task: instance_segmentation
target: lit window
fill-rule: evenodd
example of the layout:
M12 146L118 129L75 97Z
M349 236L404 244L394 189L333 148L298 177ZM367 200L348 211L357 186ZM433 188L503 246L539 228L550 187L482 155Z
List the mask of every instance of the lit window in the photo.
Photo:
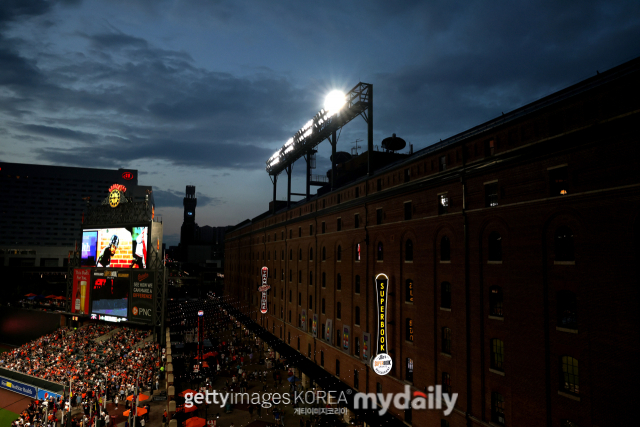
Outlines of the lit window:
M411 342L415 341L414 340L413 322L411 318L407 318L405 324L406 322L405 329L405 337L406 341Z
M439 215L446 214L448 213L449 201L448 195L446 194L442 194L438 196L438 213Z
M413 382L413 360L410 358L406 358L406 380L410 382Z
M361 259L361 244L359 243L357 244L356 245L355 260L358 261L362 260Z
M493 207L498 206L498 185L495 181L494 183L486 184L485 187L485 207Z
M413 283L412 279L407 279L405 283L405 301L413 303L414 302L413 287Z
M578 360L572 357L568 356L562 356L561 359L560 382L561 389L566 392L577 395L579 394L579 379Z
M561 167L555 168L549 170L550 192L551 197L566 195L568 194L568 169L566 165Z

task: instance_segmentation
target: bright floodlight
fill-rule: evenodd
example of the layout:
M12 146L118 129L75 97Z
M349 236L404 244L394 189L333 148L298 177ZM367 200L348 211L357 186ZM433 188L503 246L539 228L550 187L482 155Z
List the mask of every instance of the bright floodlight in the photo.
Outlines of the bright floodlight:
M345 94L337 90L333 90L326 97L324 107L327 111L329 116L331 116L340 110L346 101Z

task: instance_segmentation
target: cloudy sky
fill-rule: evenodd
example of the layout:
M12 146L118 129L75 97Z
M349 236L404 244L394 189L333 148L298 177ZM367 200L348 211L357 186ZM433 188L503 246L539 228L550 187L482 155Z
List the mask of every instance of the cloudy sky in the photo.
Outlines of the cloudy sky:
M137 168L140 172L139 184L153 186L158 210L165 222L165 242L177 244L185 185L195 185L199 200L196 216L199 225L230 226L266 211L272 195L272 184L265 170L265 160L322 107L325 94L334 89L349 90L360 81L374 84L374 144L395 132L419 149L640 55L640 1L553 0L549 1L409 1L369 0L365 1L121 0L0 0L0 161L105 168ZM366 123L357 118L342 130L337 149L349 152L358 138L366 141ZM317 174L329 169L330 144L320 145ZM294 165L294 192L304 192L303 162ZM278 187L279 198L285 195L286 179Z

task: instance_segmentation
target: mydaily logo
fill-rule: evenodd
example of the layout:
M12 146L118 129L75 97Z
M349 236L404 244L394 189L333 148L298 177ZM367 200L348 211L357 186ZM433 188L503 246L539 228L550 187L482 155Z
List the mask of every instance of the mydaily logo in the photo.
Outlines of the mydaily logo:
M297 405L335 404L348 405L349 401L346 397L351 395L351 389L346 392L328 391L312 391L288 393L221 393L214 390L210 392L185 394L185 407L190 408L195 404L216 404L223 408L227 403L234 404L253 404L268 408L274 405L295 403ZM412 393L409 386L405 385L403 393L368 393L356 392L353 396L353 409L374 409L379 407L379 416L387 413L392 404L397 409L403 410L410 408L417 410L422 409L443 410L443 415L448 416L453 410L458 397L457 393L450 394L443 393L440 385L428 387L428 394L416 390Z

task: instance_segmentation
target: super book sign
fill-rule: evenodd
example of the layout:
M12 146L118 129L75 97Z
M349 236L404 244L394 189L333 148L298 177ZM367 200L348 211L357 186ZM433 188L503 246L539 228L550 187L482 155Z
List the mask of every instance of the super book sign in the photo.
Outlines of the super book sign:
M387 353L386 340L386 324L387 324L385 315L386 310L388 281L388 277L383 274L379 274L376 278L377 297L378 307L378 322L379 324L378 341L377 345L378 349L377 353Z

